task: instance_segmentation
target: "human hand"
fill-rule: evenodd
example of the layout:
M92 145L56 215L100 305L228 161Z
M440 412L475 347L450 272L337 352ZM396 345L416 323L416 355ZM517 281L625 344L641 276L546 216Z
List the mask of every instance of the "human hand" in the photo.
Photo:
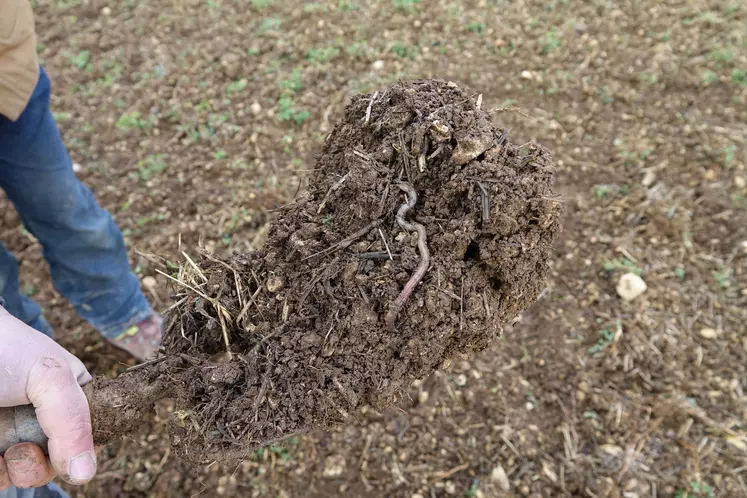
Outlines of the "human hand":
M83 363L49 338L20 321L0 306L0 407L11 407L30 404L34 406L39 424L49 439L47 459L40 447L31 443L21 443L10 447L0 459L0 492L13 485L19 488L38 487L45 485L57 475L71 484L82 484L89 481L96 473L96 461L88 402L81 387L92 380Z

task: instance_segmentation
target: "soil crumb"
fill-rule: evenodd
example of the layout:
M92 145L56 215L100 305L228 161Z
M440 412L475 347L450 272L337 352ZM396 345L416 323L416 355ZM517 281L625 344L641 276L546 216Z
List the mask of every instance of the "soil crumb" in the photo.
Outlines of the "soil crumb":
M161 379L171 380L178 405L171 426L172 443L178 456L195 463L241 459L256 448L297 434L347 421L356 408L365 403L381 410L395 403L413 380L426 377L454 355L482 350L502 333L502 327L536 300L544 288L552 246L559 231L560 204L553 192L554 172L549 151L535 144L513 145L507 131L493 126L489 112L477 107L478 95L447 81L421 80L399 83L378 92L354 97L318 155L308 193L287 206L270 228L265 249L222 260L208 254L183 266L174 278L180 281L177 304L168 315L164 346L165 360L155 366Z

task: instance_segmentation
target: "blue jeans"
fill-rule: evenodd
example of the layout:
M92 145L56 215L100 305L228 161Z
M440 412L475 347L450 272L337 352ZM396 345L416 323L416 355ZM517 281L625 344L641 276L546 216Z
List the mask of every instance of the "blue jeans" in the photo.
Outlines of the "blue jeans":
M0 185L17 210L25 227L41 244L55 287L75 308L78 314L106 337L114 338L135 324L149 317L151 309L140 288L138 278L130 270L127 252L121 233L110 214L99 206L90 190L80 182L73 171L72 163L49 107L50 81L42 68L38 83L28 105L18 120L14 122L0 115ZM8 312L45 334L51 335L50 327L44 319L40 306L19 291L17 259L0 243L0 292Z
M114 338L133 325L151 316L150 306L140 289L138 278L130 270L126 248L121 233L111 216L98 205L91 191L78 180L73 170L71 161L49 107L50 81L42 68L37 86L24 112L15 123L0 115L0 185L17 210L25 227L41 244L55 287L75 308L78 314L106 337ZM17 260L0 243L0 296L5 300L5 310L50 337L52 332L38 305L20 292ZM66 498L64 491L53 483L42 488L21 490L14 488L0 493L0 498Z

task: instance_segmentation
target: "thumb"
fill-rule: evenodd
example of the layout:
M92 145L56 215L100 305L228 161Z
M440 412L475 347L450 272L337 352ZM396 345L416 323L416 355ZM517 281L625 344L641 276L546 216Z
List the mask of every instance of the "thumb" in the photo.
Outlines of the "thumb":
M90 480L96 473L96 463L89 406L84 393L79 385L75 374L63 356L51 352L39 357L29 372L26 393L28 398L34 406L39 424L49 440L48 447L51 463L57 473L65 480L73 484L82 484Z

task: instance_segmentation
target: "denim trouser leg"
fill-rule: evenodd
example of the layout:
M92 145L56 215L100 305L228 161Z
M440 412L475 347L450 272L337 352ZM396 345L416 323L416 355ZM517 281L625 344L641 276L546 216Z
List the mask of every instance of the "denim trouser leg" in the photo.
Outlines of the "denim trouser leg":
M52 337L52 331L49 325L43 317L41 309L38 304L20 292L18 274L18 263L14 256L10 254L4 245L0 242L0 294L4 299L4 308L12 315L41 332L48 336Z
M21 489L13 487L5 491L0 491L0 498L69 498L68 494L54 482L52 482L41 488Z
M90 190L80 182L73 171L71 161L49 107L50 81L41 69L39 81L27 107L19 119L13 123L0 115L0 185L13 203L26 229L40 241L55 287L75 308L79 315L105 336L112 338L150 315L150 306L140 289L138 277L131 272L122 235L111 216L99 206ZM10 312L33 322L39 315L38 307L18 293L17 264L7 252L0 254L0 280L4 285L2 291ZM11 303L19 303L14 310Z

